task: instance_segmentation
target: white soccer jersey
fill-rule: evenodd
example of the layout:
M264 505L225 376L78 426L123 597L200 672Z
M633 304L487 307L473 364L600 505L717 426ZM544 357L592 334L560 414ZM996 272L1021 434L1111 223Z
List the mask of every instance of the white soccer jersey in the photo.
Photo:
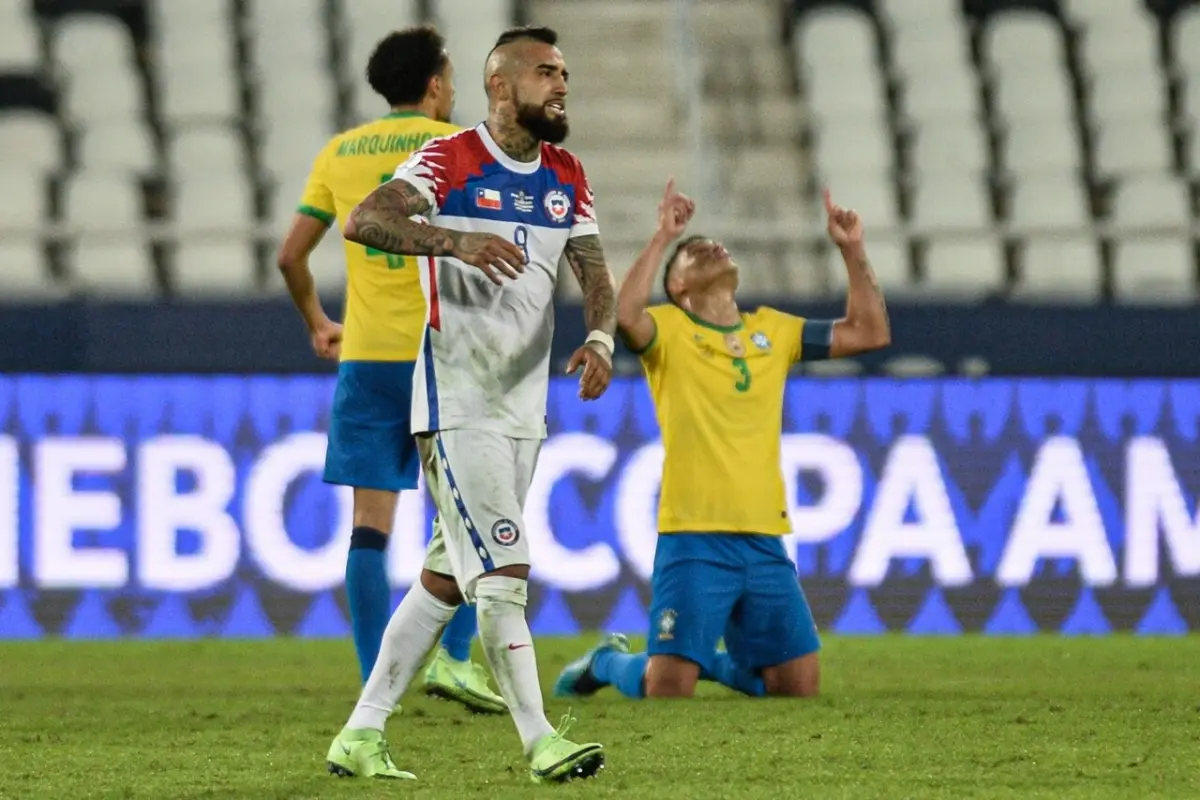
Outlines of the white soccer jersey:
M544 438L555 291L559 261L570 238L598 233L592 193L580 161L564 149L543 143L538 161L521 164L503 153L483 124L430 142L397 169L393 178L411 183L430 203L429 223L456 231L493 233L516 243L527 253L524 273L497 286L480 270L452 257L426 258L420 281L427 300L426 324L413 380L412 432L416 433L463 428L493 431L514 438Z

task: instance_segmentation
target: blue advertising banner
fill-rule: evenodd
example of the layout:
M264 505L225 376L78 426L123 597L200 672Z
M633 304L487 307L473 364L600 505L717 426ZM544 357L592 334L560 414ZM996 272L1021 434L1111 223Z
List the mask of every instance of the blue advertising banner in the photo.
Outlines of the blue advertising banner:
M788 545L821 627L842 632L984 633L1181 633L1200 626L1200 380L907 379L796 379L787 388L782 456L794 530ZM0 638L42 637L339 636L349 633L342 586L350 523L350 494L320 482L333 384L328 377L26 377L0 378ZM553 380L548 405L550 428L526 507L527 534L535 555L530 616L536 634L592 629L644 632L662 451L650 399L641 379L618 380L599 402L581 403L574 380ZM397 598L418 573L432 513L423 492L404 494L388 556Z

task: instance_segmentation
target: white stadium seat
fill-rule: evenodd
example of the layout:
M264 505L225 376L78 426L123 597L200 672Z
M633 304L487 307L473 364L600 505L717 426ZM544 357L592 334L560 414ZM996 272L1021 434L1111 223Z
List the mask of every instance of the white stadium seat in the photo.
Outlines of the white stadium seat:
M128 29L114 18L94 15L69 16L58 23L54 40L55 59L65 73L67 110L73 116L86 122L131 122L143 115L144 97L141 84L135 69L132 44Z
M37 65L40 59L39 39L33 16L28 10L28 4L12 2L0 3L0 72L13 71L13 72L32 71Z
M1117 244L1114 267L1114 293L1118 300L1135 303L1190 303L1196 300L1196 273L1192 241L1177 239L1127 240Z
M1092 302L1100 299L1102 275L1098 243L1090 237L1073 236L1068 238L1036 238L1025 241L1022 259L1022 275L1014 293L1016 299L1034 302Z
M1090 217L1086 194L1083 186L1075 175L1047 173L1042 175L1019 178L1014 181L1009 198L1009 221L1015 226L1045 226L1082 227L1088 224Z
M1098 170L1109 175L1121 175L1143 173L1166 173L1172 169L1173 158L1167 130L1161 123L1149 118L1132 118L1126 121L1112 121L1100 127L1096 132L1096 165Z
M54 298L63 295L63 288L54 282L46 266L44 254L40 242L31 238L23 240L0 241L0 265L4 266L0 277L0 303L30 301Z
M85 237L74 249L71 258L74 276L83 289L92 294L128 298L154 295L157 290L157 282L150 257L150 249L147 243L136 238L116 242L103 240L94 242Z
M63 159L61 132L53 119L43 114L18 111L7 111L0 114L0 166L20 166L25 168L46 170L59 167Z
M984 187L977 177L958 173L938 173L924 176L914 192L914 209L913 221L921 228L936 228L981 227L987 225L991 219L989 204Z
M948 298L974 299L995 291L1003 285L1005 280L1003 259L999 243L994 241L973 240L969 241L934 239L928 245L925 257L925 285L932 295Z
M143 203L139 187L134 176L127 173L88 172L73 176L66 187L66 218L70 223L81 226L85 229L106 229L115 225L131 228L143 221Z
M258 278L252 250L248 244L240 242L197 242L183 241L175 253L173 277L177 292L183 299L196 299L210 296L243 297L258 293Z
M154 142L149 129L139 122L118 121L110 123L90 123L81 129L79 139L79 161L84 170L98 169L105 170L150 171L158 161Z

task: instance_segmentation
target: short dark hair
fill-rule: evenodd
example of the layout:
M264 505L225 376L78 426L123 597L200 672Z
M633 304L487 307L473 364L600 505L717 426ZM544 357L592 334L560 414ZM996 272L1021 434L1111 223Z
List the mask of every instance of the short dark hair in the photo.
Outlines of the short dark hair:
M671 271L678 258L686 247L695 242L704 240L706 237L702 235L694 234L679 241L670 255L667 260L663 272L663 291L668 300L672 303L678 305L669 290L669 283Z
M442 72L448 61L444 38L433 25L424 25L392 32L378 43L367 64L366 75L368 82L374 91L385 98L391 106L416 105L425 97L430 79Z
M494 50L510 43L524 39L532 39L552 46L556 45L559 37L555 30L544 26L524 26L505 30L498 38L492 49Z

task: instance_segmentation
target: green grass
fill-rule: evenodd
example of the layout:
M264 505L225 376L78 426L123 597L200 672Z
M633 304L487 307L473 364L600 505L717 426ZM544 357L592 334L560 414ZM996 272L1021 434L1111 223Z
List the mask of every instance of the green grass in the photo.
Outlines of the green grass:
M0 798L206 798L547 797L554 792L577 797L675 798L1101 798L1200 797L1200 638L1154 640L1114 637L1100 639L828 638L824 650L824 697L815 701L750 700L711 686L693 702L631 702L607 690L591 700L573 702L578 735L606 744L609 764L598 779L550 789L529 784L512 723L505 717L473 717L456 706L411 695L388 729L396 761L419 775L417 784L335 779L324 772L324 751L350 711L359 687L349 641L315 641L0 644ZM539 640L543 683L552 682L562 664L590 644L591 640ZM569 704L549 699L548 714L555 723Z

